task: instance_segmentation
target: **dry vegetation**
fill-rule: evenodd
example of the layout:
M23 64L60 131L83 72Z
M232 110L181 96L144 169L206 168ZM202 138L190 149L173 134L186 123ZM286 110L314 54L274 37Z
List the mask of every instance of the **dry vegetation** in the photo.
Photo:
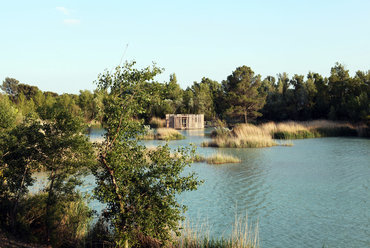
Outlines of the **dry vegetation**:
M234 129L230 131L227 131L223 128L216 130L216 133L213 134L214 137L212 141L208 142L203 142L202 145L204 147L220 147L243 148L251 148L270 147L278 144L272 139L271 135L265 132L260 128L256 126L249 124L242 124L234 127Z
M209 164L219 164L236 163L240 163L241 161L240 159L234 156L220 153L218 153L209 157L205 157L198 155L195 157L194 162L206 162Z
M178 140L185 139L185 135L184 137L178 130L171 128L157 128L156 131L152 129L148 130L146 134L139 137L140 139L145 140Z
M183 248L189 248L187 247L196 248L216 247L225 248L255 248L259 247L259 241L258 224L254 228L248 224L247 216L245 219L236 219L232 229L232 235L228 238L222 237L214 238L209 235L210 231L208 225L204 224L200 226L195 225L190 225L188 222L184 224L181 229L181 236L177 237L177 245L174 245L174 247Z
M158 128L157 130L156 139L161 140L176 140L183 139L185 138L183 135L182 136L178 130L171 128Z
M279 123L270 122L257 126L250 124L240 124L236 126L231 130L223 128L218 128L212 135L214 140L202 143L202 146L207 147L219 147L242 148L252 148L269 147L277 145L290 146L293 144L289 142L278 143L273 139L280 139L284 140L309 138L326 137L349 136L359 136L367 130L361 127L355 127L348 123L336 122L324 120L315 120L317 121L297 122L290 121Z

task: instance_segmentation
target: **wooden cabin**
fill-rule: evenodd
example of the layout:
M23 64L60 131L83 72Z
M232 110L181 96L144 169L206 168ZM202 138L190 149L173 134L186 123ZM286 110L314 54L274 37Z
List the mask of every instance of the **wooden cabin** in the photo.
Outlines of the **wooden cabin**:
M204 114L166 114L166 128L183 129L203 129L204 127Z

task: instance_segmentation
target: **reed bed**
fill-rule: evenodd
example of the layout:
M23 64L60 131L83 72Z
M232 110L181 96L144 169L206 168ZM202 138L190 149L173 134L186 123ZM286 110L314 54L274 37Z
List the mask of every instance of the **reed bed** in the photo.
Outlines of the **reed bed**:
M170 128L158 128L157 130L156 139L161 140L178 140L186 138L178 131L178 130Z
M167 120L156 117L153 117L149 122L150 126L153 128L162 128L166 126L166 121Z
M187 221L181 228L181 236L177 237L175 244L171 247L182 248L209 248L213 247L226 248L259 248L259 241L258 224L254 227L248 224L247 216L245 219L236 219L233 225L232 229L232 233L230 237L221 237L215 238L210 236L210 230L207 224L204 224L200 226L195 225L191 225Z
M212 134L212 141L202 143L202 147L213 147L246 148L254 148L269 147L277 145L288 146L292 146L292 142L278 143L273 139L288 140L309 138L328 137L351 136L369 136L368 128L363 126L359 127L355 127L349 123L328 121L329 120L314 120L316 121L298 122L289 121L278 123L270 122L257 126L250 124L240 124L236 126L231 130L223 128L216 129Z
M141 135L139 138L139 139L144 140L178 140L185 139L185 135L184 137L180 132L175 129L169 128L158 128L156 131L156 132L152 129L148 130L145 135Z
M227 148L225 147L234 148L254 148L269 147L277 145L275 141L272 138L270 134L259 127L249 124L241 124L236 126L235 126L233 130L229 131L223 130L220 132L213 134L215 138L211 141L202 143L202 147L218 147Z
M205 157L197 155L194 160L194 162L205 162L209 164L219 164L236 163L240 163L241 161L240 159L234 156L221 153L217 153L209 157Z
M309 138L326 137L349 136L356 136L358 135L357 131L355 127L348 123L336 122L325 120L316 120L312 121L302 122L297 122L289 121L276 124L272 122L265 124L261 125L262 128L267 131L276 139L300 139Z

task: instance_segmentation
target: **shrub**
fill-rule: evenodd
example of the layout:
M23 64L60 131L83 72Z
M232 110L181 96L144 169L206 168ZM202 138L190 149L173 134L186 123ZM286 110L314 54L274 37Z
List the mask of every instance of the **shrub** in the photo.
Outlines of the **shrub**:
M53 213L51 216L47 216L47 193L39 193L32 195L27 195L21 202L16 220L16 231L15 235L20 237L26 241L44 244L49 243L54 247L80 247L87 234L88 229L88 225L91 220L92 214L92 210L89 208L81 195L77 194L70 198L59 201L53 206ZM47 240L47 219L52 220L54 228L50 235L50 240Z

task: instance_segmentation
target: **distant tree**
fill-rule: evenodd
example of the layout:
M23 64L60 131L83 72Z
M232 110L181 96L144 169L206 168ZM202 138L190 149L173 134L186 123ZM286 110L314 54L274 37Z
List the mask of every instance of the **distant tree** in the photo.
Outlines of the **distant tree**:
M231 116L236 116L243 117L245 123L247 123L249 118L257 117L261 115L258 111L264 106L266 97L265 93L259 91L261 84L261 80L260 75L255 75L251 68L246 66L242 66L237 68L226 80L222 82L223 88L225 92L228 109L225 111Z
M293 97L291 106L291 118L294 119L304 119L304 117L307 105L307 92L305 86L304 76L295 74L291 80L290 81L290 85L294 86L293 87Z
M194 94L193 90L189 87L187 87L183 94L183 102L181 110L181 113L188 114L190 114L195 113L195 109Z
M284 98L287 92L290 85L290 82L288 74L285 72L283 73L279 73L278 76L278 81L277 88L278 86L278 91Z
M94 94L92 93L88 90L80 90L80 93L77 100L77 103L81 110L83 114L85 121L90 121L94 119L96 114L96 111L94 99Z
M21 93L25 96L27 100L29 100L33 99L38 92L40 92L40 89L39 91L38 87L25 84L19 83L17 89L17 94L21 94Z
M215 115L213 96L209 85L203 81L204 82L198 83L194 82L192 89L194 93L194 114L204 114L205 120L210 120L214 119Z
M334 67L331 68L331 73L328 84L330 97L331 111L331 116L335 116L339 119L347 119L348 115L346 107L346 99L349 88L347 87L351 84L350 79L349 71L345 69L345 68L342 64L336 63Z
M316 91L316 95L314 99L314 106L312 112L313 119L314 118L327 118L329 111L330 106L329 104L330 102L328 88L328 82L327 78L323 78L320 74L316 73L309 73L307 77L309 81L310 80L313 80L315 87Z
M1 86L1 89L10 97L12 101L14 101L16 96L18 93L18 89L19 81L13 78L6 77Z
M305 95L306 100L305 103L304 111L302 114L301 118L305 119L303 120L312 119L314 116L314 112L316 103L317 95L317 89L316 87L314 78L310 76L313 73L309 73L307 76L307 80L306 80L304 85Z
M9 99L7 95L4 95L0 94L0 131L10 129L14 127L16 123L16 117L18 110L14 107L12 103Z
M171 74L170 77L170 79L168 83L166 83L165 98L163 99L168 99L172 101L171 106L172 104L173 111L172 109L171 113L178 113L181 107L183 99L183 92L179 85L177 81L177 78L175 74Z

